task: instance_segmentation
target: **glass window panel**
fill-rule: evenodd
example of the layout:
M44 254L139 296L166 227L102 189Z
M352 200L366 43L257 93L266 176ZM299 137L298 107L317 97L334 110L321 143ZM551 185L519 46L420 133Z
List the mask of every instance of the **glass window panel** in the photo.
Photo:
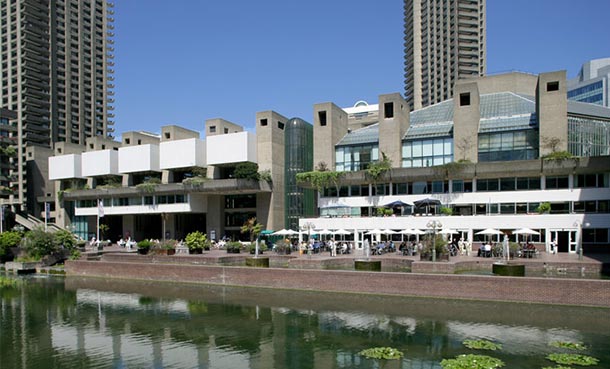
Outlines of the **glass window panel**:
M512 131L507 133L502 133L501 136L501 144L502 150L512 150L513 148L513 135Z
M351 186L350 191L350 196L360 196L360 186Z
M472 181L465 181L464 184L464 192L469 193L473 192L473 185Z
M478 179L477 182L477 191L487 191L488 187L488 180L484 179Z
M379 151L378 147L374 147L372 150L371 161L374 161L379 160Z
M151 196L145 196L144 199L144 204L147 205L153 205L153 197Z
M336 162L343 162L344 160L344 148L340 148L342 147L336 149Z
M573 211L576 213L584 213L585 211L585 202L579 201L573 203Z
M422 143L419 141L414 141L413 143L412 141L413 158L421 157L422 155ZM419 166L421 166L420 164Z
M427 182L414 182L412 186L413 190L413 194L425 194L427 191Z
M528 190L529 188L529 179L527 178L518 177L516 181L517 181L517 190Z
M449 155L453 154L453 140L449 138L448 138L444 140L444 153L445 155Z
M176 202L177 203L186 203L186 200L185 195L182 195L180 194L175 196Z
M514 147L515 149L520 148L524 148L527 146L526 135L525 131L518 131L513 133L513 137Z
M532 190L539 190L541 185L541 178L537 177L533 177L535 178L529 178L529 189Z
M500 213L503 214L514 214L515 212L515 204L513 203L504 203L500 205Z
M464 192L464 184L462 180L453 180L452 183L452 192Z
M412 162L412 167L421 167L424 165L422 165L423 163L421 159L414 159Z
M598 212L603 213L608 213L610 209L610 200L601 200L599 201L598 202Z
M444 163L444 158L443 156L437 157L439 156L435 156L434 158L433 156L433 165L435 166L439 165L443 165Z
M492 151L497 151L501 150L501 135L499 134L492 134L494 135L490 135L489 146L489 150Z
M498 191L499 189L499 183L498 179L491 179L489 180L488 181L488 191Z
M442 181L436 181L432 182L432 193L442 193L444 192L444 188L443 183Z
M489 213L492 214L497 214L498 212L498 204L489 204Z
M527 212L527 203L517 203L516 206L516 213L519 214L526 214Z
M412 150L411 143L409 142L403 144L403 158L411 158L412 154Z
M557 188L560 189L566 189L569 187L569 183L568 178L567 176L563 177L558 177L557 182Z
M593 213L596 212L596 201L586 201L585 204L585 212L589 213Z
M501 181L501 191L514 191L515 189L515 178L502 178Z
M432 156L433 152L433 141L431 140L424 140L422 144L422 152L423 156Z
M437 139L433 140L433 155L437 156L441 155L440 156L444 155L444 149L443 140L441 139Z
M479 150L482 151L488 151L489 149L489 135L485 134L479 136Z

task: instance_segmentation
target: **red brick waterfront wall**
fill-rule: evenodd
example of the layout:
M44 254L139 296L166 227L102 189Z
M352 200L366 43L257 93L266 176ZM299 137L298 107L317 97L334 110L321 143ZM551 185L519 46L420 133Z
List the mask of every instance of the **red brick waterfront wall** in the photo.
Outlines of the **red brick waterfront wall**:
M414 273L396 273L349 271L345 270L308 270L277 268L254 268L227 266L164 264L128 262L82 261L67 261L65 268L67 275L92 276L112 278L168 281L181 282L303 290L314 290L429 297L525 302L610 307L610 280L593 280L484 276L420 274Z

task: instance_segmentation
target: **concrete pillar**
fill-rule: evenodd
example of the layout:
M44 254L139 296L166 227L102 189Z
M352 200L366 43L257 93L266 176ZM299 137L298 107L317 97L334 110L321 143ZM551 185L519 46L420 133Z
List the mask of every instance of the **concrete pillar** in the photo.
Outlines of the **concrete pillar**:
M220 239L224 234L224 196L218 195L210 195L208 198L208 211L206 215L206 232L209 239L212 239L212 231L214 231L216 241Z
M402 167L402 139L406 133L409 127L409 110L406 102L399 93L379 95L379 159L382 159L381 151L392 161L392 167Z
M257 221L262 224L267 229L280 229L285 228L285 184L284 180L285 174L285 125L289 119L273 111L264 111L256 113L257 162L258 160L259 171L269 170L272 178L273 192L269 194L263 194L257 195ZM265 207L269 211L264 212ZM266 197L270 197L267 202Z
M318 166L320 162L324 162L330 170L335 170L335 146L348 132L348 127L347 112L332 103L328 102L314 105L314 140L314 152L313 156L314 162L314 168Z
M454 161L467 160L474 163L478 162L478 133L480 118L480 99L477 82L457 82L454 88L454 95L453 99L454 105L454 129L453 127L454 141L453 145L454 153Z
M539 74L536 92L536 98L537 102L536 106L539 124L539 134L540 156L546 155L555 151L567 151L567 107L566 70L553 72Z

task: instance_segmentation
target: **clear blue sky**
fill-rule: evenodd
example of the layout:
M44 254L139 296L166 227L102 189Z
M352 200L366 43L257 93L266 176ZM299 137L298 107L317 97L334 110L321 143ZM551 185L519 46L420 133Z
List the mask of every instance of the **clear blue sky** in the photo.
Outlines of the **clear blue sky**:
M132 130L159 132L162 125L175 124L202 132L205 119L220 117L252 129L257 111L274 110L287 117L300 117L311 123L314 103L331 101L342 107L352 106L360 98L375 103L379 94L403 92L403 0L260 0L221 1L203 0L115 0L115 93L116 135ZM610 0L487 0L487 56L488 73L517 70L534 73L566 69L570 78L575 76L582 63L590 59L610 57L609 18Z

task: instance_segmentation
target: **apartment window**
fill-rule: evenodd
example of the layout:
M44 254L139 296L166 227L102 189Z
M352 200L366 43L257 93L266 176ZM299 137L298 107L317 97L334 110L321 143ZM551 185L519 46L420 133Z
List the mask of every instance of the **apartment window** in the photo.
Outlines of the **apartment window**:
M284 130L285 124L279 121L278 122L278 128L282 130Z
M547 92L558 91L559 89L559 82L557 81L553 81L551 82L547 82L546 89Z
M228 134L229 132L229 128L224 128L224 134Z
M319 121L321 126L326 126L327 124L327 115L326 111L319 111L318 114Z
M216 126L210 126L209 128L209 132L211 133L215 133L216 131Z
M260 125L263 126L267 126L268 122L268 119L264 118L265 119L260 119Z
M125 144L129 145L130 143L130 139L129 138L125 138Z
M171 135L170 136L170 132L166 132L164 133L165 139L170 139Z
M470 93L461 93L460 96L460 106L469 106L470 104Z
M142 143L141 139L138 139L137 142L138 145L141 145Z
M567 189L568 187L568 176L558 176L554 177L546 177L546 184L545 188L548 189Z
M393 118L394 116L394 107L393 102L386 102L384 105L384 118Z
M101 146L103 151L104 150L106 149L106 146L104 144Z

